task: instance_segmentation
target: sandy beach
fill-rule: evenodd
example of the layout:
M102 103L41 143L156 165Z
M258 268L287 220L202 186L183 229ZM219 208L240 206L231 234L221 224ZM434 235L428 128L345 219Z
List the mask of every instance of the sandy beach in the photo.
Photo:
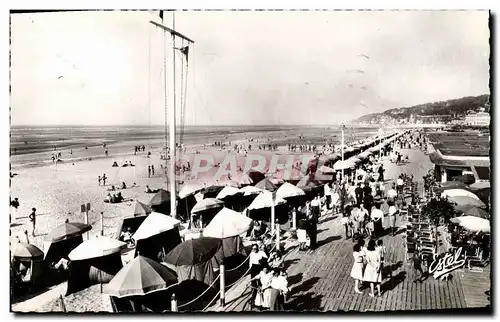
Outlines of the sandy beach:
M30 242L42 248L44 236L66 220L84 222L84 216L80 211L80 205L90 203L89 222L94 228L89 234L100 234L100 212L104 217L104 235L113 236L118 222L133 211L132 206L136 199L147 204L153 195L145 193L147 184L153 189L162 188L168 190L165 170L167 163L159 157L163 152L164 140L158 138L153 140L116 142L107 146L109 154L106 158L102 146L74 149L71 157L69 148L60 150L62 162L54 163L50 160L51 151L19 155L12 155L11 160L11 170L14 176L11 180L11 198L19 197L20 205L16 219L11 226L11 242L16 242L16 236L25 241L24 230L31 231L28 216L34 206L37 210L36 238L30 236ZM278 151L257 150L257 145L272 142L278 144L297 143L299 134L303 136L303 144L315 142L322 138L323 142L329 137L334 144L338 133L332 130L329 136L324 136L325 129L312 127L293 130L242 133L214 135L209 137L199 136L186 140L184 156L191 160L196 153L200 153L213 156L214 163L221 162L230 155L236 159L239 167L244 168L246 154L242 151L238 154L233 151L232 144L251 144L255 147L249 153L264 156L267 161L265 169L267 172L273 155L281 155L278 163L286 163L286 158L292 154L296 160L312 157L312 153L288 152L286 146L279 146ZM103 201L111 185L120 186L123 181L129 188L121 191L126 201L118 204L110 204ZM373 130L363 130L346 134L346 143L361 139L373 134ZM225 150L210 145L215 141L231 142L231 147ZM146 152L139 152L134 156L134 145L147 145ZM98 185L98 177L105 173L108 179L105 186ZM219 170L215 168L198 176L209 178ZM148 165L155 166L155 174L148 178ZM125 161L132 161L135 167L121 167ZM114 160L121 166L112 167ZM147 158L148 148L152 155ZM136 187L130 188L135 181Z

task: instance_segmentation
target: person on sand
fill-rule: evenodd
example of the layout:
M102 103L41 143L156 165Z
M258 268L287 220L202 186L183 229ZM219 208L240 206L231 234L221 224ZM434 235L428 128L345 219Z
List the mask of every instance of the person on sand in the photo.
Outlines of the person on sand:
M32 236L35 237L36 223L36 208L32 208L32 211L30 215L29 214L29 219L32 225Z
M127 189L127 187L125 183L126 182L122 182L122 186L121 189Z
M99 177L98 175L98 183L99 187L101 184L101 180L102 180L100 175Z
M13 215L14 213L13 219L16 220L17 218L17 213L19 205L19 201L17 197L11 202L11 206L13 209Z
M148 166L148 177L151 177L151 166Z
M111 202L112 198L111 194L109 192L104 200L106 202Z
M155 173L154 165L151 165L151 173L154 177Z
M153 193L153 192L147 184L146 187L146 193Z
M105 187L106 183L107 178L105 172L102 177L103 184Z

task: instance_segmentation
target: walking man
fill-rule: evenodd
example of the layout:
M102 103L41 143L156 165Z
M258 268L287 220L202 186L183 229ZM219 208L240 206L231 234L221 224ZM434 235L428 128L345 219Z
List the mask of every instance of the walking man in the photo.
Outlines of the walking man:
M30 215L29 214L29 219L32 225L32 236L35 237L36 221L36 208L32 208L32 211Z
M151 172L154 177L155 174L154 165L151 165Z
M103 174L102 178L103 184L104 187L106 185L106 181L107 179L106 174Z
M424 282L423 281L422 278L426 277L423 271L422 266L422 261L419 250L417 248L414 253L413 260L413 266L416 277L414 281L412 282L415 283L418 281L420 283ZM417 275L418 272L418 277Z
M151 177L151 166L148 166L148 177Z

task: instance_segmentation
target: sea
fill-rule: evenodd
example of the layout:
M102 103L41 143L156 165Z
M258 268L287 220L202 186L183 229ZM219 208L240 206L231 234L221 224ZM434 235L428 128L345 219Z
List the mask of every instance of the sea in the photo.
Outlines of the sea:
M10 144L11 154L18 155L54 151L54 147L58 150L78 149L86 147L101 146L105 143L109 145L116 143L137 141L139 145L149 141L165 139L165 126L13 126L10 130ZM181 141L188 142L194 139L204 138L210 140L229 140L234 136L244 136L249 138L258 137L268 137L273 138L273 143L280 144L322 144L326 142L340 144L341 132L340 126L319 126L289 125L285 126L277 125L253 125L219 126L186 126L182 129L177 128L176 135ZM378 134L378 128L370 127L358 127L350 126L344 132L346 143Z

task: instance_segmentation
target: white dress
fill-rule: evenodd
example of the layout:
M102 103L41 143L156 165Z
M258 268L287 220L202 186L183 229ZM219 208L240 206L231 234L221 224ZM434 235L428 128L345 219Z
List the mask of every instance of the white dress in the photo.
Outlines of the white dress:
M380 254L377 250L371 251L367 250L365 251L367 263L364 273L363 277L363 281L370 282L379 283L382 281L381 277L380 266L381 262L380 261Z
M351 272L350 276L355 279L359 280L363 280L363 253L361 252L353 252L354 262Z

